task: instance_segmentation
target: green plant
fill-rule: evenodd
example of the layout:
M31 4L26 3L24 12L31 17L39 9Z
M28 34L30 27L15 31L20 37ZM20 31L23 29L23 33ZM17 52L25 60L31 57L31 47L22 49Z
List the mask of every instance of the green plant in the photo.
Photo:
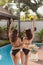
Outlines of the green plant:
M5 3L9 3L13 1L11 0L0 0L0 4L1 6L7 4Z
M6 26L2 26L1 28L0 26L0 39L8 38L7 37L7 27Z
M2 27L0 27L0 34L2 31Z
M8 40L1 40L0 43L0 47L6 45L10 44L10 41Z
M23 41L23 35L24 37L23 32L25 31L20 32L21 41L22 39Z
M13 29L17 29L17 25L13 27L15 28Z
M10 29L15 29L13 30L17 29L18 26L16 25L14 26Z
M43 28L41 31L36 33L37 38L38 36L38 41L41 42L43 41Z
M5 31L7 31L7 27L5 26L1 27L0 28L0 33L1 33Z
M2 29L2 31L7 31L7 27L5 26L3 26Z
M2 27L0 27L0 37L1 39L2 31Z

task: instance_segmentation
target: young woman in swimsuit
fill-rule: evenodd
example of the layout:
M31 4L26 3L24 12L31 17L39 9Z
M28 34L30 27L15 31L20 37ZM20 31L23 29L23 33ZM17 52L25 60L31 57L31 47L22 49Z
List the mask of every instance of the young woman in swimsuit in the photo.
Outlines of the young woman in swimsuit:
M32 31L31 29L25 30L24 35L23 41L24 47L22 50L23 50L21 55L22 65L30 65L28 64L29 60L29 55L30 49L29 45L32 43L34 36L34 22L32 22ZM24 57L25 55L25 59Z
M9 30L9 39L12 45L12 49L11 56L14 62L14 65L18 65L18 64L20 57L20 50L22 43L21 44L21 39L19 38L18 33L16 29L14 31L13 27L13 23L14 24L12 19L11 18L11 22Z

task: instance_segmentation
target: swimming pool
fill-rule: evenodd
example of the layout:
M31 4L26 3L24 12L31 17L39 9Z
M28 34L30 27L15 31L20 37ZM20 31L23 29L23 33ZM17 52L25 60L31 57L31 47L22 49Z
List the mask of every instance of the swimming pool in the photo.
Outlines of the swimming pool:
M0 65L13 65L13 63L10 55L11 45L5 45L7 46L0 47Z
M0 65L14 65L10 55L10 51L12 46L11 45L10 43L9 45L8 45L1 47L0 48ZM22 65L20 63L17 65ZM38 45L39 47L39 44Z
M11 44L1 47L0 48L0 65L14 65L12 59L10 55L11 48L12 48ZM21 65L20 61L18 64L19 65Z

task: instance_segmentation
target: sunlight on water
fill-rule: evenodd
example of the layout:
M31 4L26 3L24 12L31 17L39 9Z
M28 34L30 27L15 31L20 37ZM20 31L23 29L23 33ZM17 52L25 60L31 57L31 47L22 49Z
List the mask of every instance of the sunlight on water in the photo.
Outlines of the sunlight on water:
M0 55L0 60L2 60L2 55Z

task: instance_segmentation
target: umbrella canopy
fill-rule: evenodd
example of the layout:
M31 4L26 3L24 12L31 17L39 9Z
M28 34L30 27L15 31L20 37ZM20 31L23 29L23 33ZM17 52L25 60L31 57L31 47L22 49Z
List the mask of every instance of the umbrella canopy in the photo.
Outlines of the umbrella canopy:
M0 7L0 19L8 19L12 18L17 20L18 18L19 17L14 16L11 14L5 9L1 6Z

